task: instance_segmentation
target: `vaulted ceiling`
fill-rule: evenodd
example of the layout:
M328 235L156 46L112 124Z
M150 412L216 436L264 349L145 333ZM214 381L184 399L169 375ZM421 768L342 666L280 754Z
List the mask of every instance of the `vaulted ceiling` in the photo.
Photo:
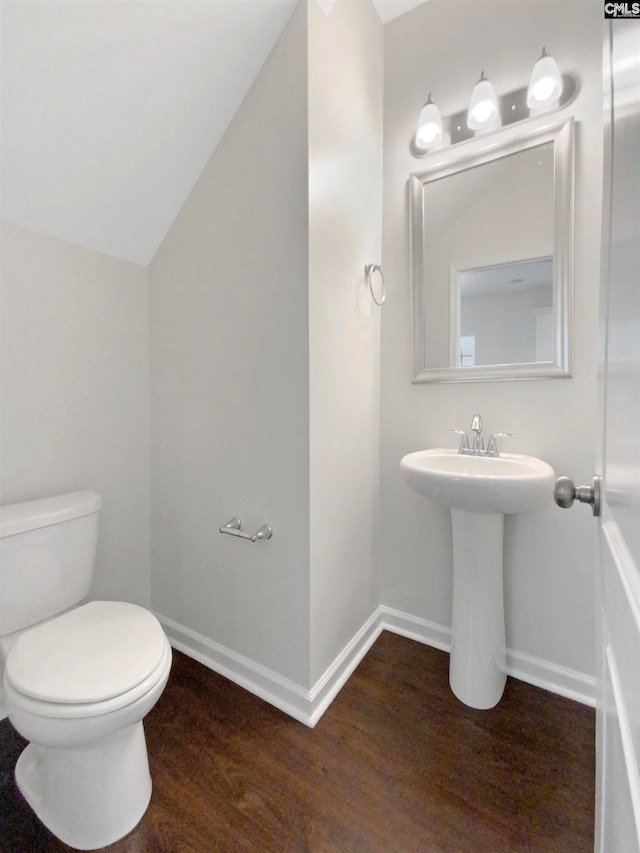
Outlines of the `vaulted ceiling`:
M3 221L143 265L149 263L295 8L297 0L35 0L1 0L0 16L2 67L2 215ZM425 0L373 0L383 23Z

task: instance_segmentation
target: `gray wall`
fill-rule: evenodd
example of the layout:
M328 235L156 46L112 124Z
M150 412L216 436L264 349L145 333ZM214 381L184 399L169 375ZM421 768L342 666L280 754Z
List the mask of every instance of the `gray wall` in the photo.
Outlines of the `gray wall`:
M307 102L306 6L301 5L295 12L150 265L151 368L152 372L152 603L156 612L298 683L309 683L309 467ZM271 542L253 544L219 534L218 528L236 514L252 533L267 521L275 531Z
M600 227L602 108L601 57L602 12L598 4L567 2L447 2L432 0L385 26L385 151L383 257L391 292L383 314L381 395L382 603L446 627L450 624L451 588L450 522L447 511L411 492L399 475L399 459L407 452L427 447L454 446L446 428L468 428L473 412L483 413L486 431L516 432L510 450L542 457L560 473L569 473L578 481L590 481L595 465L596 353ZM411 385L411 325L407 177L424 163L410 156L409 145L421 106L430 91L445 116L466 109L474 85L483 69L500 94L525 85L543 44L566 72L576 76L581 91L567 111L577 119L575 224L574 373L573 379L438 385ZM533 514L506 519L505 545L507 640L510 649L593 676L594 670L594 527L589 512L563 513L555 507L550 494L547 507Z
M376 556L379 509L379 417L380 309L374 305L365 283L364 264L381 262L382 178L382 89L383 28L371 2L336 3L326 17L314 2L309 4L309 290L310 459L311 684L315 683L378 606L379 596Z
M378 596L375 554L378 513L379 317L365 291L364 264L380 260L382 188L382 27L370 3L336 4L327 17L314 3L300 4L151 265L153 609L187 629L306 688L314 684L377 608ZM252 545L218 534L217 527L237 513L248 530L268 520L275 532L269 544Z
M96 570L91 594L95 598L125 599L149 605L149 416L148 285L146 268L12 226L2 225L1 436L2 505L80 489L96 490L103 498Z

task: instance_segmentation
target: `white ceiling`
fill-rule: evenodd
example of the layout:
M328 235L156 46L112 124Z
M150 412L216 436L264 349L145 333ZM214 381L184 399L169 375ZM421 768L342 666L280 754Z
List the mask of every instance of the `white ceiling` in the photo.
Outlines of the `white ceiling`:
M1 0L2 106L2 219L8 223L147 266L296 6L295 0L31 0ZM373 0L383 23L425 0Z

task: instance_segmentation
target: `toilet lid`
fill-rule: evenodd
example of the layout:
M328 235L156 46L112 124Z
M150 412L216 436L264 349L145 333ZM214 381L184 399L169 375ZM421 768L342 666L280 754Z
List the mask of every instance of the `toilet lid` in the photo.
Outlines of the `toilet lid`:
M5 676L16 690L34 698L58 703L93 703L112 698L132 689L150 675L160 662L166 642L163 631L158 621L149 611L130 603L106 601L95 601L53 619L22 634L12 647L6 665Z

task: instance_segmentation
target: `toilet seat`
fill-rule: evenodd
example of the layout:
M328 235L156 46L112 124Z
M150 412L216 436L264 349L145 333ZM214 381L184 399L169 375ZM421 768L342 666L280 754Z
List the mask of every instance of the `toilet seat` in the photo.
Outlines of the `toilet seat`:
M10 651L5 667L5 685L8 699L25 711L42 716L73 718L95 716L119 709L147 693L166 674L171 658L171 650L167 639L157 619L146 610L129 602L92 602L29 630L20 636Z

